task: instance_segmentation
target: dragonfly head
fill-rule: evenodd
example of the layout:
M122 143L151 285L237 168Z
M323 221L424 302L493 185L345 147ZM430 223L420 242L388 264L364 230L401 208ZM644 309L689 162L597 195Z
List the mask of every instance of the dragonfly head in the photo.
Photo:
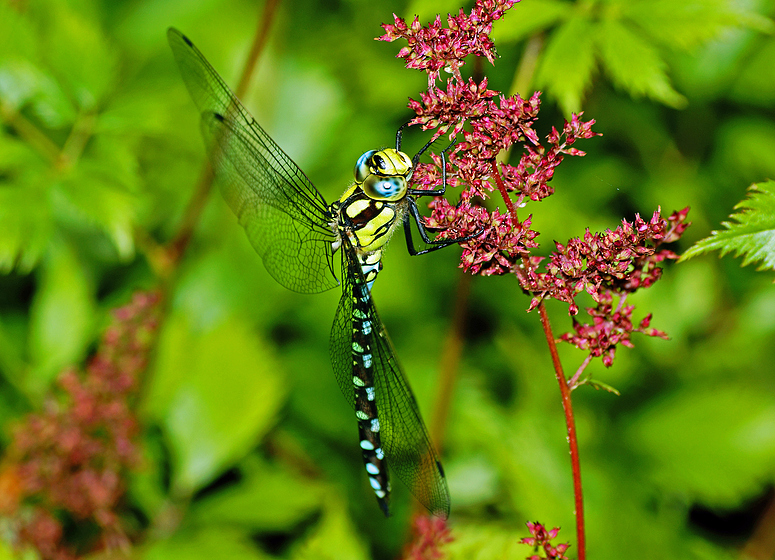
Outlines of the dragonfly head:
M370 150L361 155L354 167L355 181L369 197L376 200L393 201L401 200L406 194L409 180L412 174L413 168L411 158L406 154L393 148L388 148L381 150Z

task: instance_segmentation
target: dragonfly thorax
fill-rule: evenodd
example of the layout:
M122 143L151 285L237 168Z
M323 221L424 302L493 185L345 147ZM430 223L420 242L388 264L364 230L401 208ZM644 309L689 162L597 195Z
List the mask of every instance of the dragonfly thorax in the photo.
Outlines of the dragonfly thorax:
M408 183L413 170L412 161L407 154L392 148L387 148L382 150L370 150L361 155L356 164L354 170L356 184L372 199L395 202L400 200L406 196Z

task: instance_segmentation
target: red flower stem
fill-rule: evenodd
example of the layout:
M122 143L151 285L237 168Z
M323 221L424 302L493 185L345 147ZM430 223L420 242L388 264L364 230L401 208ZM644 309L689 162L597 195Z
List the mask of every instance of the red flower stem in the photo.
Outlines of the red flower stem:
M203 167L194 193L185 211L181 224L176 235L169 245L172 264L178 264L189 243L209 197L212 188L214 176L208 160ZM246 91L254 70L265 47L270 29L274 19L275 10L280 0L268 0L265 4L248 57L244 65L240 79L235 91L236 97L242 97Z
M440 373L435 405L430 425L431 438L438 452L443 455L443 447L444 437L457 378L464 341L464 330L470 294L472 275L468 274L460 274L455 297L452 319L443 346L440 362Z
M508 192L501 178L498 167L497 162L494 160L491 161L492 170L498 189L502 196L509 212L516 220L517 217L517 209Z
M758 520L753 533L743 548L741 557L753 560L763 560L775 557L775 496L771 496L765 510Z
M544 304L541 302L538 306L539 315L545 333L557 379L559 384L565 416L570 451L573 480L578 551L578 560L585 560L586 556L585 547L585 538L582 488L578 444L569 386L562 368L554 338ZM491 162L494 177L499 190L511 215L516 218L516 208L500 176L496 161ZM530 265L524 258L525 265Z
M571 390L575 389L578 384L578 381L581 375L592 359L592 354L589 354L585 359L572 378L567 382Z
M438 453L443 456L444 439L451 405L456 385L464 342L463 337L464 326L470 298L470 288L473 276L469 274L459 274L452 318L443 346L441 355L435 402L430 424L431 439ZM410 517L414 520L427 514L424 508L415 500L413 513ZM412 528L411 523L407 530L405 542L409 542Z
M578 554L578 560L585 560L585 540L583 498L577 437L571 399L571 393L563 371L546 309L542 301L538 307L541 323L546 337L562 398L562 402L565 414L568 439L570 451L574 491Z

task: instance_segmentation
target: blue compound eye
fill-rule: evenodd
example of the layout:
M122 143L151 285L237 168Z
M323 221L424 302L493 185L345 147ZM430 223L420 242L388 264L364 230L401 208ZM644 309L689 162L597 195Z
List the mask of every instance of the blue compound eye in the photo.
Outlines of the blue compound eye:
M376 153L376 150L370 150L361 155L357 161L354 170L355 179L357 183L362 183L371 172L371 169L369 163L370 158Z
M381 177L374 175L369 175L363 183L363 190L370 198L378 200L396 201L405 196L407 188L407 183L405 178L401 176Z

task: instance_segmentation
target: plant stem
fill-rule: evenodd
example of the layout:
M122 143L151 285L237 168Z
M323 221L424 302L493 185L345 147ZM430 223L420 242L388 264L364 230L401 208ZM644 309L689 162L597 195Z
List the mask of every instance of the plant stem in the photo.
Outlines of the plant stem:
M259 25L241 76L235 91L236 97L242 97L246 92L255 69L266 44L277 7L279 4L280 0L267 0L259 20Z
M83 151L92 135L97 118L93 112L87 113L79 113L69 135L64 144L61 151L61 160L69 166L73 166L81 156Z
M578 385L578 381L583 372L589 364L593 358L592 354L589 354L582 363L574 375L569 381L568 384L571 390L575 389Z
M574 491L578 554L578 560L585 560L586 555L585 548L585 538L583 500L578 444L574 418L573 414L570 390L563 371L548 316L543 301L538 307L541 323L545 334L560 390L564 409L571 461Z
M202 170L194 193L186 209L177 233L169 245L171 260L175 263L179 262L188 245L208 199L212 187L214 176L211 166L208 161ZM264 6L249 54L242 71L241 77L235 90L235 95L240 98L246 91L255 68L266 44L279 0L267 0Z
M526 45L509 91L509 97L518 94L525 99L530 96L529 89L533 80L539 56L543 48L544 40L544 36L542 32L531 36Z
M578 560L586 560L583 497L577 436L572 408L571 391L562 368L554 337L544 303L542 302L537 306L541 322L549 348L557 380L559 384L566 421L566 427L570 453L574 491L574 496L578 552ZM516 207L507 190L498 171L497 163L493 160L492 165L493 177L508 209L512 216L516 218ZM525 266L529 266L529 261L525 255L523 262Z
M517 217L517 208L510 196L501 178L499 171L497 162L494 159L491 163L493 176L495 178L498 189L506 205L509 212L515 220Z
M0 102L0 117L12 127L18 134L53 166L57 168L63 164L61 157L61 149L50 138L35 125L18 112L7 107Z
M459 274L459 279L456 291L452 321L447 333L441 355L440 372L437 396L430 428L432 439L438 452L441 453L451 402L458 373L463 344L463 334L465 318L467 313L471 281L471 274Z
M456 290L452 320L446 335L440 358L440 369L437 394L431 419L430 426L431 439L438 453L442 454L445 431L447 424L458 373L463 344L463 333L465 320L467 312L472 278L471 274L460 274ZM404 542L410 542L415 517L427 514L419 502L415 502L409 524L407 525Z

